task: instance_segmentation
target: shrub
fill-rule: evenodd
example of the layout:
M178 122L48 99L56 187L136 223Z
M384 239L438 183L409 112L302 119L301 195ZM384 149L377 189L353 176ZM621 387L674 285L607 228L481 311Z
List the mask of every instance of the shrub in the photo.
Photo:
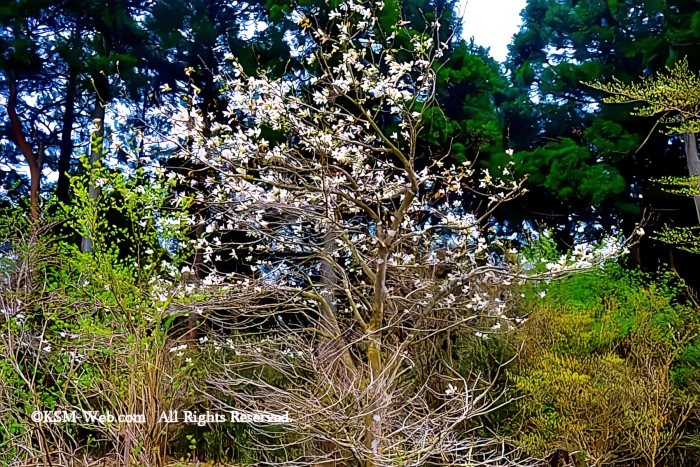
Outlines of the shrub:
M534 455L560 457L576 465L608 465L615 463L657 465L671 453L685 431L698 394L692 382L697 375L697 309L688 303L684 289L673 276L644 277L641 273L626 271L618 264L610 264L603 270L595 273L579 274L549 285L546 297L542 298L532 291L526 294L522 307L529 319L518 331L514 344L522 347L519 359L507 372L507 379L519 398L509 424L514 437Z

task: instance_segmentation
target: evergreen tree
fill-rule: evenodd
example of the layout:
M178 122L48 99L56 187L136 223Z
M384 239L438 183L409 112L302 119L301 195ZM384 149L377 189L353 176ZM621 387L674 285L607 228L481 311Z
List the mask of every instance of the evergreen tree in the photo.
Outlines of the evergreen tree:
M51 156L55 149L58 136L54 123L56 107L62 102L56 93L55 82L60 79L60 67L56 66L56 59L60 56L47 35L54 24L53 14L58 7L54 2L25 0L9 4L0 10L0 72L2 79L0 90L4 95L7 121L3 115L3 140L12 141L12 145L2 144L2 150L6 165L17 166L22 158L28 167L31 216L35 221L39 218L42 171L46 163L51 164ZM10 172L5 177L5 189L12 188L23 177L17 172Z
M651 179L666 175L679 175L685 172L685 154L679 137L662 134L655 130L653 121L631 115L632 104L615 106L604 103L605 93L586 84L590 82L606 82L615 77L623 82L631 82L641 74L648 75L686 56L692 69L700 67L700 56L697 52L700 36L696 2L675 0L665 1L643 0L623 1L579 0L530 0L522 13L523 25L510 46L510 54L506 64L516 92L533 102L531 117L535 119L537 131L533 140L521 136L512 140L523 173L529 173L532 191L519 209L530 212L529 219L540 219L560 227L563 240L569 244L578 233L578 221L584 221L584 231L597 225L610 226L621 222L628 231L632 231L644 212L661 213L676 208L675 203L652 183ZM511 112L508 127L522 119L522 114Z

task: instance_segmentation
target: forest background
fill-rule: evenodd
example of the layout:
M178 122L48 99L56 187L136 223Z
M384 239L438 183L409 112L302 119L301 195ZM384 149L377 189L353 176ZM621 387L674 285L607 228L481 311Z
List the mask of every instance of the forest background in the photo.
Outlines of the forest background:
M457 1L446 0L324 1L21 0L0 4L0 230L0 462L4 465L87 465L98 459L120 465L165 465L172 462L218 462L224 465L697 465L700 459L698 300L700 239L700 161L695 134L700 132L700 8L699 0L528 0L503 64L463 34ZM155 415L168 410L226 410L291 411L292 425L162 425ZM73 410L148 414L146 425L33 422L32 412Z

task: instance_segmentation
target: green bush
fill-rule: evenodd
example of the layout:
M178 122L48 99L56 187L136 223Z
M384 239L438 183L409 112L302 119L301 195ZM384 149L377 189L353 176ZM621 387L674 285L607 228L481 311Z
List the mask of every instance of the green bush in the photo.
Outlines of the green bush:
M507 381L517 400L506 423L517 444L524 446L530 454L540 457L557 455L578 466L624 464L658 465L672 453L690 424L698 393L695 382L700 364L697 335L698 323L697 307L690 303L683 287L673 275L645 276L638 272L627 271L617 264L609 264L604 270L576 275L549 284L546 296L542 299L533 289L526 293L521 307L528 320L515 334L512 345L522 349L518 359L507 371Z
M10 212L0 224L0 231L8 246L2 262L2 274L6 279L0 288L0 297L5 312L0 321L0 462L3 466L39 458L47 466L53 456L68 456L75 460L108 452L117 454L126 464L163 465L170 440L182 435L180 427L157 424L161 411L191 409L198 401L191 388L196 357L169 351L184 331L175 324L183 320L168 307L171 300L182 291L179 268L187 253L185 233L187 216L184 207L169 211L170 184L140 172L129 178L118 172L97 167L72 180L75 198L70 206L54 204L46 208L45 225L33 225L17 212ZM34 411L95 411L101 414L144 414L146 424L99 423L82 418L75 422L50 424L31 420ZM89 235L94 243L91 252L82 252L74 238ZM90 196L89 183L98 183L101 188L97 199Z

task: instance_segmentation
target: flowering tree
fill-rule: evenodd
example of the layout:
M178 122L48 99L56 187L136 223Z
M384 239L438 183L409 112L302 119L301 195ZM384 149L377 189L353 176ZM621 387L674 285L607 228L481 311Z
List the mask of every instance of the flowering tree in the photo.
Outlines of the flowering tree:
M310 36L299 56L310 65L307 71L272 80L263 74L248 77L230 55L219 78L229 123L203 132L204 117L192 106L173 115L182 152L214 172L198 195L212 213L205 237L197 242L211 268L202 285L216 285L217 298L172 307L192 308L210 330L204 354L209 365L208 388L201 388L218 408L280 413L289 412L290 421L281 432L259 426L262 462L320 465L355 464L364 466L445 464L499 465L513 462L504 444L480 431L479 418L503 404L487 375L459 375L451 361L454 336L464 332L485 336L494 329L512 327L505 305L511 283L525 276L516 251L488 236L484 224L497 206L523 193L522 182L511 175L512 162L497 175L473 167L470 161L457 165L448 156L428 161L419 158L426 112L435 106L435 78L445 44L434 43L437 27L412 37L409 48L399 48L394 41L407 31L400 22L390 34L375 21L382 5L349 0L331 12L327 31L314 27L314 18L298 17ZM573 262L566 256L546 274L592 265L598 259L589 248L577 248ZM462 205L467 192L484 198L478 216ZM284 441L283 461L271 447L276 436ZM199 98L195 88L189 102Z

